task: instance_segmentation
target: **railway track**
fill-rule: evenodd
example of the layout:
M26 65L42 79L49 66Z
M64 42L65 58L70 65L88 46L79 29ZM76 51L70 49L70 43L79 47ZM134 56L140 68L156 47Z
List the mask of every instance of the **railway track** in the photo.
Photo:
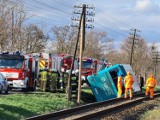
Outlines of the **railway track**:
M26 119L29 120L57 120L61 119L66 120L76 120L93 119L93 118L101 115L105 115L109 114L114 111L122 108L132 106L130 105L134 105L142 102L147 99L144 97L144 93L138 93L140 94L135 94L133 100L126 99L122 98L109 100L108 101L98 102L93 103L77 107L69 109L63 110L57 112L41 115L36 116L28 118ZM155 94L154 98L160 96L160 91L156 91Z

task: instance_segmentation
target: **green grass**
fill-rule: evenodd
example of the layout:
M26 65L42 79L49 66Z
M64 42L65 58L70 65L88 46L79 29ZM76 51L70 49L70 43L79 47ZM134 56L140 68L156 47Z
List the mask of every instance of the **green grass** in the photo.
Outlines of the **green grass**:
M160 91L160 86L156 86L154 89L154 91ZM146 86L145 86L142 88L143 92L147 91L146 90Z
M18 120L23 119L37 115L47 113L56 111L68 108L68 103L66 94L62 93L58 93L40 92L31 92L24 94L16 94L0 95L0 120ZM94 98L89 87L88 89L84 88L86 89L82 89L82 97L81 104L84 104L95 101L94 100ZM76 106L76 101L72 101L71 103L70 101L70 107ZM93 99L93 101L86 101L90 99ZM86 96L87 98L84 97Z
M142 115L141 114L141 119L139 120L160 120L160 114L159 116L160 112L160 103L154 108L156 109L150 110L149 110ZM156 91L160 91L160 86L156 86L154 90ZM143 89L145 92L146 87L144 87Z
M41 114L48 113L52 111L55 111L67 108L67 102L66 95L61 93L62 94L40 93L36 93L34 94L20 94L4 95L0 96L0 120L4 120L2 119L9 120L15 120L24 119L28 117L38 115L36 114ZM71 106L73 106L73 103L71 103Z

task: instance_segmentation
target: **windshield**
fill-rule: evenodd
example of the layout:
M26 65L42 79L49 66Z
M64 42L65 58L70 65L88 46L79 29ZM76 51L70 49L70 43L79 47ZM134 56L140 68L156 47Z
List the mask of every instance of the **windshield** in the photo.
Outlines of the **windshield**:
M13 60L7 59L0 59L0 68L19 68L17 69L22 68L22 66L23 60L11 59Z
M91 64L91 62L83 61L82 62L82 68L86 68L91 69L92 62Z

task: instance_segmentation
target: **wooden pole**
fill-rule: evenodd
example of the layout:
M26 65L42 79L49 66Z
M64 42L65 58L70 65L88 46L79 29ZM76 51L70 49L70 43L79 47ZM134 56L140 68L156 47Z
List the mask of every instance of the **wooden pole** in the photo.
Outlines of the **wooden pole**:
M85 22L86 10L86 6L87 5L83 4L82 17L81 29L81 33L80 46L79 62L79 73L78 88L78 93L77 100L77 104L80 104L81 96L81 82L82 68L82 62L83 52L85 37Z

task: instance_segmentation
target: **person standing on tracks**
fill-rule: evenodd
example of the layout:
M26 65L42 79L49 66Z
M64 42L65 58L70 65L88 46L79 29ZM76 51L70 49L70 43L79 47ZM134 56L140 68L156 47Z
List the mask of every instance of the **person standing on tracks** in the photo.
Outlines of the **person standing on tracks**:
M156 85L156 80L153 76L151 73L149 77L146 81L146 93L145 94L147 98L149 91L150 93L150 98L153 98L154 94L154 88Z
M122 74L118 74L118 80L117 84L118 92L117 98L120 98L122 95L122 88L123 86L122 81L122 77L123 75Z
M46 91L46 87L47 77L47 72L44 68L40 73L41 87L40 85L41 91L45 92Z
M133 95L132 86L134 82L133 76L132 76L130 72L127 72L127 77L126 75L124 79L125 89L125 98L127 98L128 92L129 90L130 94L130 99L132 99Z
M140 73L139 78L139 83L141 91L142 93L142 88L144 85L144 79Z

